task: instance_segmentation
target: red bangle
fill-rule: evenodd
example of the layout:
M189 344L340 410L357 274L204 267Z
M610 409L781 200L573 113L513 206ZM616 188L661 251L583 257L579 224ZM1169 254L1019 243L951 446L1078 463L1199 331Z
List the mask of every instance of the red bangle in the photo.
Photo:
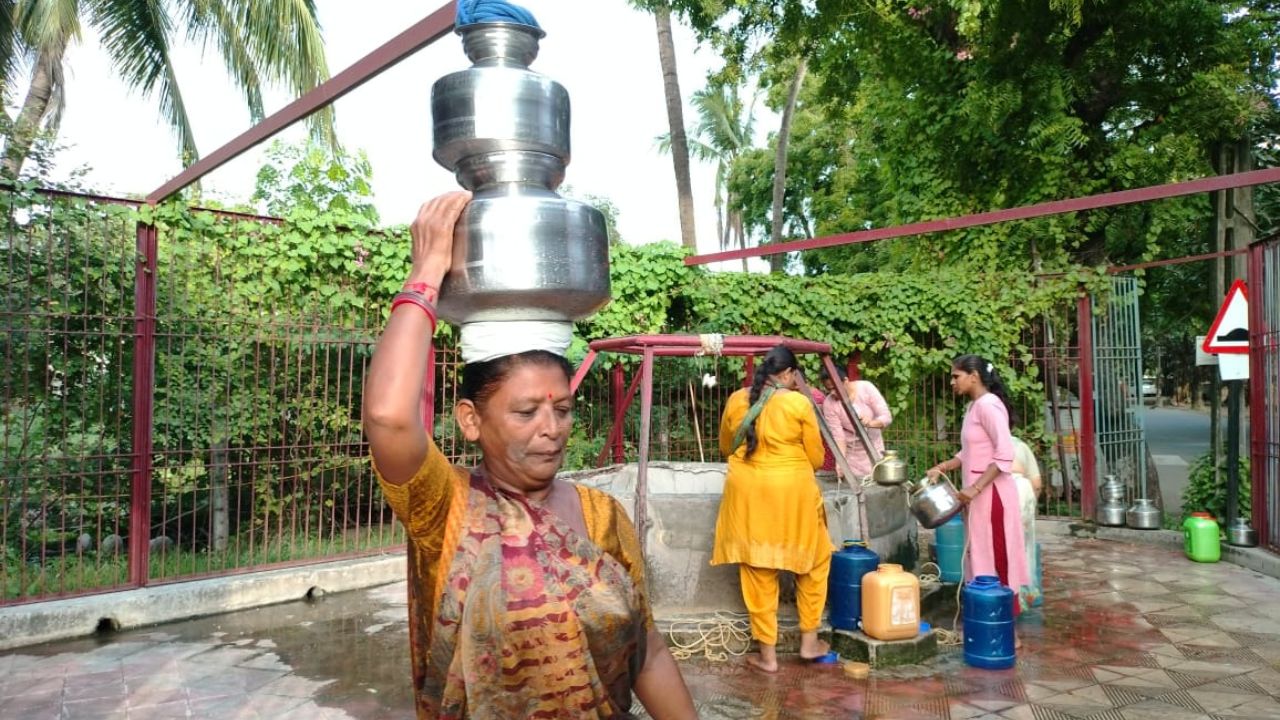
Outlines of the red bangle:
M393 313L399 305L411 304L420 308L427 316L431 324L433 334L436 327L437 321L435 310L431 303L420 293L410 291L406 291L397 294L394 298L389 312Z
M426 298L430 301L434 300L438 295L438 288L426 282L406 282L402 288L402 291L418 293Z

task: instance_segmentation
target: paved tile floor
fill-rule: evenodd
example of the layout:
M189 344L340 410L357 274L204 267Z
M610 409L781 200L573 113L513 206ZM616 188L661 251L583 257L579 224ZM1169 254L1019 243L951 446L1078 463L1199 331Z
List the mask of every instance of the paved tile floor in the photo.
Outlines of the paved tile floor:
M766 676L737 663L684 662L683 669L703 718L904 718L1005 718L1129 720L1203 718L1280 718L1280 582L1228 564L1195 565L1176 553L1152 547L1066 538L1046 538L1046 605L1020 623L1024 642L1017 668L996 673L966 668L954 649L926 665L876 673L869 680L849 680L837 666L806 665L791 659L777 676ZM119 634L108 638L59 643L0 654L0 718L76 720L82 718L354 718L360 720L411 717L403 584L383 588Z

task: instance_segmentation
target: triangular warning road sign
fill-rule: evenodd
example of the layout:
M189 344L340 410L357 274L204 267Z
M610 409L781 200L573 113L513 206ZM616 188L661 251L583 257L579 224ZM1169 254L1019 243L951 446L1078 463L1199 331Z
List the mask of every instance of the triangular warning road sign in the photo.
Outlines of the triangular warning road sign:
M1204 339L1203 351L1209 353L1248 354L1249 345L1249 334L1246 284L1241 280L1236 280L1232 285L1214 321Z

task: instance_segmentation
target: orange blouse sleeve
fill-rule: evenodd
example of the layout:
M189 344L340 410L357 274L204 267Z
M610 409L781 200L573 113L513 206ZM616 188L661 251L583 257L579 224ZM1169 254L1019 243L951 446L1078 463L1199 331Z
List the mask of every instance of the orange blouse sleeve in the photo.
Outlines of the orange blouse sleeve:
M373 468L382 490L383 495L395 515L405 527L411 540L418 546L427 550L440 551L446 528L446 519L455 495L456 472L434 442L429 438L428 450L422 465L408 482L398 485L387 483L373 462Z

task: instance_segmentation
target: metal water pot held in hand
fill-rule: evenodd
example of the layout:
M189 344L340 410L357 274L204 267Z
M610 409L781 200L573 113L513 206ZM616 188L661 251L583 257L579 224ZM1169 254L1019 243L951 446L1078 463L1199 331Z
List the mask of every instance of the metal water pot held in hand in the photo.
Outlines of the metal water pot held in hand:
M958 493L949 481L941 477L933 481L926 477L915 483L907 483L911 511L923 527L931 529L936 528L944 524L961 511L963 507Z
M527 69L537 55L542 30L517 23L496 22L466 25L458 30L473 67L441 77L432 87L433 156L440 165L454 172L460 184L473 192L473 198L456 225L453 263L439 294L440 317L454 322L535 320L568 321L586 318L608 302L610 296L607 231L603 215L592 207L556 195L570 157L570 103L567 91L559 83Z

